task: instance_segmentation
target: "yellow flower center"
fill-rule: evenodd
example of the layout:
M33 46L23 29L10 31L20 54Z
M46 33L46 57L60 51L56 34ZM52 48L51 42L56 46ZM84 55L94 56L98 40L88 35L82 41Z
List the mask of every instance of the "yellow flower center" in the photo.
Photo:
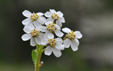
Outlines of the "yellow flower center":
M53 32L57 29L54 23L49 23L47 26L47 30Z
M51 17L53 18L51 19L59 19L59 18L58 14L54 13L53 13Z
M48 42L47 46L48 45L54 48L56 44L56 39L50 39L49 38Z
M73 41L76 37L76 35L74 31L69 32L66 36L66 38L67 38Z
M35 29L31 30L31 34L34 38L35 37L39 36L40 31L38 31L38 30L34 28Z
M32 21L36 21L39 17L38 14L33 13L30 18L31 18Z

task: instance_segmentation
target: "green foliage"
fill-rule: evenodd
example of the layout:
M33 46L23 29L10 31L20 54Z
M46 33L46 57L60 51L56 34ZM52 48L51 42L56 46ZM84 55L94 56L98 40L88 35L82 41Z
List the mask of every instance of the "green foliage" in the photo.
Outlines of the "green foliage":
M32 59L34 63L34 67L36 65L37 55L37 54L36 50L32 50Z

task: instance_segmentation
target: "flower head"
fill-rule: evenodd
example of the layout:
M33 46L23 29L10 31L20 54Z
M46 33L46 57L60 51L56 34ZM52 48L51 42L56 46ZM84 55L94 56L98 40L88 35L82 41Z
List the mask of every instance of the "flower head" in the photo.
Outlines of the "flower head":
M51 21L49 21L45 23L46 27L45 26L41 26L41 31L43 32L47 32L45 34L49 37L53 36L51 37L55 36L53 34L55 33L58 37L62 37L63 35L63 33L59 30L61 30L59 26L53 22Z
M26 34L22 35L22 40L24 41L28 41L26 40L32 39L30 41L30 45L33 46L35 46L37 44L35 43L40 44L41 42L42 37L43 39L43 34L41 33L39 28L36 28L31 24L26 26L25 25L24 29L23 29Z
M26 19L22 21L23 26L24 25L33 24L36 26L40 26L40 25L45 23L46 21L45 17L43 17L43 13L40 12L36 13L31 13L30 11L26 10L25 10L21 13L26 17L28 17Z
M62 27L62 23L65 23L65 18L64 20L63 13L60 11L56 12L54 9L50 9L50 13L48 10L45 14L45 16L48 17L48 21L53 21L54 20L59 27Z
M56 38L55 40L53 35L53 37L49 37L49 38L45 36L43 40L41 42L42 45L46 45L47 46L44 53L46 54L44 55L49 55L47 56L51 55L52 51L53 53L56 57L60 57L62 54L60 50L64 50L64 45L62 44L63 42L61 38Z
M22 21L22 23L24 26L23 31L24 29L25 34L21 37L23 41L25 41L30 40L30 44L31 46L35 46L35 44L37 48L36 51L37 49L37 54L39 54L43 52L44 52L44 54L49 56L53 53L56 57L60 57L62 55L61 50L64 50L64 47L69 48L71 45L72 50L74 51L78 50L79 42L78 38L79 39L82 38L82 34L78 31L73 31L68 28L63 28L62 31L63 31L62 33L61 31L62 23L65 23L65 18L64 20L63 13L61 11L57 11L57 12L53 9L51 9L44 14L40 12L36 13L31 13L30 11L26 10L25 10L21 13L26 17L28 17ZM61 37L65 34L63 32L64 32L67 33L64 38L64 40L61 39ZM55 34L55 37L59 37L58 38L54 38L54 36ZM45 15L45 17L42 16ZM46 46L46 48L43 47ZM46 19L47 17L47 21Z
M79 50L78 49L79 43L78 39L82 38L82 34L78 31L74 31L76 32L70 30L69 28L63 28L62 31L66 33L67 33L65 37L64 44L65 47L68 48L70 47L70 44L73 51Z

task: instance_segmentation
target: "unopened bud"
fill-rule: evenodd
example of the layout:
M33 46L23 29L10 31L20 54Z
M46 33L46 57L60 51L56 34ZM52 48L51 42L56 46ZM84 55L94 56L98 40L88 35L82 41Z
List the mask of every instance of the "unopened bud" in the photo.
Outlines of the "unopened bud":
M44 63L42 60L40 63L41 67Z

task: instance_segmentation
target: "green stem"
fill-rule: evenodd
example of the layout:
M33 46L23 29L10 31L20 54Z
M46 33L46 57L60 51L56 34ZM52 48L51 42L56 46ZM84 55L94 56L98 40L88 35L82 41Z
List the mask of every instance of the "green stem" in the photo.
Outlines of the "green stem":
M41 56L43 52L43 48L44 46L36 44L37 50L37 59L35 69L35 71L39 71L41 65L40 64Z

